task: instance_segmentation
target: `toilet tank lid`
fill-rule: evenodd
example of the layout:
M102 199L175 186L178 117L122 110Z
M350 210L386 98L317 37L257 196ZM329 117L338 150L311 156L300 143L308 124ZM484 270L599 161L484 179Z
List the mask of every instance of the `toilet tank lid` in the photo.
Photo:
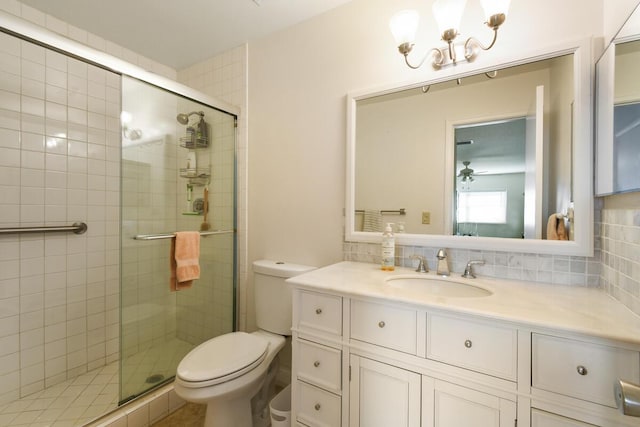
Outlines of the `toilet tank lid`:
M298 275L315 269L316 267L285 262L281 261L267 260L258 260L253 262L253 269L254 273L258 273L278 277L286 278L293 277Z

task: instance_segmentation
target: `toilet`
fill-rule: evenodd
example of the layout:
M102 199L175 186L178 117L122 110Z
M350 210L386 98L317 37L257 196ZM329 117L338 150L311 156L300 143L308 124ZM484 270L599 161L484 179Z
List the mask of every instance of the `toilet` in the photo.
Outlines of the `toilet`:
M174 383L174 390L183 400L207 405L205 423L205 427L252 427L251 399L262 388L269 367L277 354L285 345L285 336L291 336L292 317L292 294L286 279L314 269L313 267L266 260L253 262L254 280L254 300L258 330L252 333L236 332L225 334L211 339L197 346L186 355L178 365Z

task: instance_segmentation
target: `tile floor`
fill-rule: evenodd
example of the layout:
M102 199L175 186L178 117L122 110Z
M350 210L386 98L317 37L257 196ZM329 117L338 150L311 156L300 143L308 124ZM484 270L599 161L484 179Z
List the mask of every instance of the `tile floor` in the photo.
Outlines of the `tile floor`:
M110 364L25 397L5 405L0 406L0 426L59 427L66 427L79 426L92 419L117 407L119 386L118 361Z
M10 403L0 406L0 427L73 427L80 426L116 408L119 400L119 362L115 361L105 366ZM123 372L127 379L123 386L123 395L127 396L139 393L152 385L146 381L149 376L160 373L166 378L170 378L174 375L176 366L182 358L194 345L175 339L140 352L127 358L123 364Z
M152 427L174 427L178 426L183 427L199 427L203 426L206 412L206 405L191 403L186 403L183 407L174 412L167 417L153 424Z

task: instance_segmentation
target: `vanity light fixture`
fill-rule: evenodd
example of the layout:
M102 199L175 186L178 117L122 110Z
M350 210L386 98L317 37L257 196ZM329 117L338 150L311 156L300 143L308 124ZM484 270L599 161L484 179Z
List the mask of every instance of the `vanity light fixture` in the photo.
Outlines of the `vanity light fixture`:
M120 115L122 132L123 138L133 141L141 139L143 135L142 129L133 129L129 128L129 124L132 122L133 118L132 114L128 112L123 110Z
M438 25L442 40L446 42L447 46L439 48L433 48L427 52L421 61L416 65L409 63L408 55L413 47L419 19L419 13L414 10L403 10L394 15L390 21L390 28L398 46L399 52L404 56L407 66L413 69L419 68L431 56L433 68L437 70L448 64L456 65L460 60L458 56L462 55L466 61L470 62L474 60L480 50L490 50L495 44L499 27L505 22L510 0L480 0L485 13L487 26L493 30L493 39L488 46L483 45L477 38L470 37L463 43L455 43L461 19L467 0L436 0L433 5L433 13Z

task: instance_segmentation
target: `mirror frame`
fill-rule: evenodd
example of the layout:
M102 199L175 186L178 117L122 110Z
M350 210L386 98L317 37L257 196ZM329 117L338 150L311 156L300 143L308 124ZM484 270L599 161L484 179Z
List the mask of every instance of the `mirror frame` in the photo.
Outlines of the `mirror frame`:
M460 78L569 54L574 54L574 122L572 159L574 206L574 241L553 241L538 239L519 239L399 233L395 237L397 245L407 245L530 253L581 256L593 256L593 151L592 136L593 132L592 97L593 83L591 39L584 39L576 42L570 42L553 49L524 57L520 56L504 57L495 61L494 65L474 64L465 72L456 74L454 68L438 71L435 79L427 80L418 78L404 83L350 92L347 95L347 127L345 226L345 241L354 242L377 243L381 242L381 233L355 231L355 167L356 133L356 106L358 101L399 91L417 88Z

